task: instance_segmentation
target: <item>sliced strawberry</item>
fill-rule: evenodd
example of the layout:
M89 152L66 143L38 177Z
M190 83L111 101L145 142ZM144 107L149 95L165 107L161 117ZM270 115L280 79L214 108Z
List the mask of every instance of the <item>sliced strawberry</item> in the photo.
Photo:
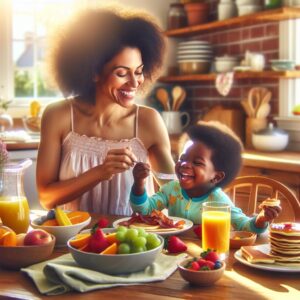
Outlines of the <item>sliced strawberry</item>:
M168 239L167 245L167 249L169 253L179 253L183 252L187 250L187 247L183 241L176 236L170 236Z

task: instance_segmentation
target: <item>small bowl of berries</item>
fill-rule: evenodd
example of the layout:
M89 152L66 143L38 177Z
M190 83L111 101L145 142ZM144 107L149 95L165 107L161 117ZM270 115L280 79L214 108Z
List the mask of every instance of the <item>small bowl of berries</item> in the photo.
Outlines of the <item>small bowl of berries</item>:
M184 280L188 281L190 284L200 286L208 286L212 285L221 278L224 272L226 266L225 262L220 260L218 254L214 251L209 249L201 253L199 257L189 258L182 261L178 264L178 267L180 274Z

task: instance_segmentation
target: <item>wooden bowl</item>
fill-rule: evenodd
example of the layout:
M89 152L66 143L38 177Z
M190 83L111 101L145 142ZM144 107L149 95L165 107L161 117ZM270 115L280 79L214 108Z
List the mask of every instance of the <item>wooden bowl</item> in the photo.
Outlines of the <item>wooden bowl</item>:
M206 270L194 271L186 268L183 266L186 266L188 262L192 261L194 259L189 258L189 259L184 260L178 264L178 268L181 276L184 280L188 281L190 284L200 286L208 286L212 285L218 280L221 278L225 270L226 264L222 260L222 267L218 269L212 270Z
M52 253L54 248L55 242L55 236L52 235L52 241L48 243L43 245L25 246L15 246L11 247L5 246L0 246L0 267L11 270L18 270L21 268L29 266L33 264L41 262L46 260Z
M242 246L249 246L254 244L257 236L256 234L251 232L245 231L232 231L230 234L230 248L235 249L237 249L241 247Z

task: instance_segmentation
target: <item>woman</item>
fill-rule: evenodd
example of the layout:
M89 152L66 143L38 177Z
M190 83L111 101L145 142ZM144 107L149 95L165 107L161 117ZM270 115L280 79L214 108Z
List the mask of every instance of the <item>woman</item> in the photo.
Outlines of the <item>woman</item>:
M106 214L130 215L129 195L133 180L131 169L136 162L149 162L156 172L173 173L174 168L167 131L158 112L150 108L134 105L134 99L138 91L157 76L163 61L164 45L163 35L157 25L145 15L129 12L94 8L85 10L70 23L58 32L57 38L54 42L50 58L52 73L59 87L68 99L50 105L45 109L42 119L41 139L37 163L37 183L41 204L48 209L64 204L66 209L77 209ZM151 177L146 186L153 192L153 181Z

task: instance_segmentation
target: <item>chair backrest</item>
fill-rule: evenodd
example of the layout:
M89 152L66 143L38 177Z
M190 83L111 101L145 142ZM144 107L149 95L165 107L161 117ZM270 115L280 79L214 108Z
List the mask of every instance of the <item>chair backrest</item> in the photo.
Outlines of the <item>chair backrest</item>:
M250 216L259 212L260 211L259 206L261 202L267 198L276 198L281 200L282 213L275 220L276 222L291 221L300 221L300 202L291 190L287 186L280 182L270 178L261 176L241 176L234 180L224 189L236 206L241 208L245 214Z

